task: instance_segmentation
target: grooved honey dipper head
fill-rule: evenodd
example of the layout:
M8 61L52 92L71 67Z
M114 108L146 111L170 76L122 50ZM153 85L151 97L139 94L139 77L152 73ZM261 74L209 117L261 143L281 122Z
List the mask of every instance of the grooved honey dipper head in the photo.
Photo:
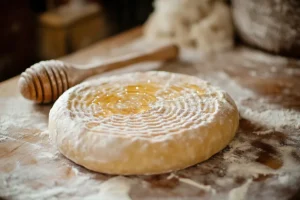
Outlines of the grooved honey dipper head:
M69 88L68 78L66 73L67 67L63 62L55 60L50 60L48 61L43 61L33 65L24 72L22 73L18 83L20 92L24 98L31 100L38 103L49 103L55 101L63 92Z

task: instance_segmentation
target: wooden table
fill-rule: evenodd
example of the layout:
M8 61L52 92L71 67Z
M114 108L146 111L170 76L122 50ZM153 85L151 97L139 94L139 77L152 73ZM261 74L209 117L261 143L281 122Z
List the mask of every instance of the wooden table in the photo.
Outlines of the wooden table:
M112 176L89 171L73 163L61 155L49 141L47 127L48 114L52 105L36 105L22 98L17 90L17 83L18 77L0 83L0 197L7 199L147 199L279 199L288 199L295 195L300 188L300 60L290 59L271 55L244 47L237 47L230 51L210 56L206 56L184 49L180 60L168 63L150 63L138 65L101 75L102 76L130 71L155 69L188 74L205 79L227 91L235 100L239 108L241 119L237 136L228 147L207 161L186 169L167 174L151 176ZM63 58L61 60L77 63L95 62L109 56L120 54L145 48L150 44L140 38L141 34L141 27L130 31Z

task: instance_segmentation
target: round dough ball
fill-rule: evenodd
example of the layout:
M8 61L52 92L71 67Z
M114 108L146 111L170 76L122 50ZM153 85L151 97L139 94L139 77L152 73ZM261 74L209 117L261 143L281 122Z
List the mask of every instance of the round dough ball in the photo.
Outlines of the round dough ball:
M74 162L91 170L111 174L159 174L181 169L191 166L207 159L224 148L233 138L238 127L239 117L237 107L227 93L196 77L166 72L152 71L148 72L140 72L102 78L98 80L82 83L66 91L55 103L49 114L49 125L50 137L61 153Z

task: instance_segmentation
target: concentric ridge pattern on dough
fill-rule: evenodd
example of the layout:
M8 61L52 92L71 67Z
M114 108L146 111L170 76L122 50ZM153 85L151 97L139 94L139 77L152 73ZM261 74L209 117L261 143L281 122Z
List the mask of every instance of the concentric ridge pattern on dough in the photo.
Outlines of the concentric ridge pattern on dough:
M238 124L239 117L237 109L231 98L224 92L195 77L165 72L151 71L153 72L140 72L108 77L93 81L83 83L68 90L55 103L49 114L49 123L50 137L62 154L76 163L94 171L112 174L157 174L185 168L207 159L225 147L234 137Z

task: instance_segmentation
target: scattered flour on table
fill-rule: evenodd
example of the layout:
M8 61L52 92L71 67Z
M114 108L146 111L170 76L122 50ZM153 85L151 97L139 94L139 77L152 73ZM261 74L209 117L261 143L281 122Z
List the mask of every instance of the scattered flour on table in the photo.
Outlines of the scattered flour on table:
M207 76L199 74L199 76L212 83L213 84L218 86L228 92L232 97L235 101L239 109L239 111L242 117L250 120L255 123L277 130L281 130L286 127L291 127L295 129L300 129L300 111L292 110L274 105L271 105L263 102L257 101L257 105L263 106L263 110L255 109L244 106L241 105L241 101L246 99L255 97L255 93L248 89L241 86L235 81L230 78L226 73L222 72L217 72L212 75Z
M183 178L179 177L173 173L172 173L166 178L169 179L175 178L179 180L180 182L185 183L191 186L198 188L207 192L209 192L213 194L216 194L216 190L209 185L205 185L192 180L193 179Z
M47 130L47 120L48 116L47 113L49 112L50 106L38 106L26 100L18 98L0 98L0 133L9 135L9 132L12 132L12 130L21 129L26 129Z
M255 94L250 90L241 86L235 81L231 78L224 72L219 71L212 74L206 75L205 74L203 75L200 70L197 75L198 77L202 78L207 81L214 85L219 87L227 92L235 101L238 106L241 100L251 97L255 97Z
M248 181L241 186L233 189L230 191L228 200L245 200L246 195L249 187L252 182L252 179L249 179Z
M24 151L30 152L33 155L29 156L15 155L8 159L1 157L0 165L9 167L9 171L0 174L0 196L4 198L41 200L68 199L75 194L78 199L82 199L90 195L97 194L99 189L106 185L106 189L102 190L98 199L106 199L103 192L109 193L114 186L116 190L120 186L120 191L123 191L123 199L120 192L119 199L128 200L128 195L125 194L129 187L125 185L124 179L113 179L112 183L109 180L101 187L101 181L94 179L92 174L88 173L81 173L77 166L70 165L60 161L57 163L58 159L63 159L55 147L48 145L48 113L51 106L47 106L25 105L31 103L22 99L14 98L0 98L0 142L4 144L5 140L9 141L5 147L12 151L20 147ZM30 137L35 140L39 140L40 144L30 141ZM66 173L73 177L67 178L60 178L61 175L65 177ZM62 174L53 173L52 167L56 168L54 172L58 172ZM12 143L17 147L15 148L8 145ZM107 189L108 182L112 186ZM15 161L13 159L20 159Z
M207 192L211 192L212 194L216 194L216 190L214 189L209 185L204 185L199 183L187 178L179 178L179 181L190 185L203 190Z
M291 187L296 184L300 176L300 172L299 163L292 156L292 151L298 151L296 147L277 144L278 142L270 140L266 140L266 143L275 148L280 154L279 162L282 162L282 166L278 169L273 169L255 161L258 157L257 152L261 151L261 150L251 145L251 135L265 135L272 134L276 131L281 131L285 133L285 130L293 130L286 133L289 139L299 137L295 131L300 129L300 112L298 111L282 107L280 105L268 104L261 97L259 100L255 93L239 84L225 73L223 72L217 72L213 74L206 75L201 73L200 69L197 76L206 80L228 92L235 101L239 110L241 118L247 119L252 123L264 128L266 130L255 131L251 132L249 136L244 136L244 138L238 135L235 138L229 145L229 150L223 153L224 162L227 166L226 173L226 177L243 177L251 180L262 175L273 175L278 177L278 181L273 181L272 184L277 185L283 185ZM248 189L252 181L245 182L245 184L238 188L231 190L230 195L230 200L244 199ZM222 179L215 180L225 185L230 183L231 185L232 179L224 179L224 183L222 183ZM243 101L249 99L253 99L250 105L244 104ZM248 152L246 153L239 154L235 152Z
M66 199L75 194L82 200L84 196L86 200L99 199L113 199L130 200L129 192L132 185L132 180L124 177L114 177L102 182L94 179L87 173L81 173L76 167L72 167L75 177L63 183L54 182L47 186L35 189L25 183L34 180L39 180L39 176L49 174L49 170L41 168L31 168L16 161L14 170L8 173L4 173L0 174L0 195L6 196L17 197L14 199L56 199L57 196L62 199ZM254 133L258 135L272 134L273 130L279 131L288 127L296 129L300 129L300 112L268 104L258 101L254 103L264 106L264 110L255 109L241 104L241 101L248 98L255 97L253 92L241 86L233 80L224 72L217 72L208 76L204 75L199 71L198 76L227 91L237 103L241 116L255 123L266 126L269 129ZM250 178L254 178L260 175L267 175L271 174L279 177L277 181L272 182L273 185L295 185L296 181L300 178L300 172L299 165L291 155L295 148L287 146L276 146L276 150L278 150L282 156L283 166L277 170L272 169L259 163L253 162L256 158L256 154L250 154L247 158L233 153L237 150L246 151L252 147L249 141L242 142L236 138L230 145L229 151L223 154L224 161L228 164L227 172L223 186L228 182L230 186L235 178L240 176ZM29 104L23 100L12 98L2 98L0 101L0 131L1 135L0 142L9 139L10 134L15 132L22 128L31 129L35 129L41 131L40 136L47 136L47 114L49 108L45 107L22 106L23 103ZM239 200L245 197L250 186L256 184L249 179L246 183L239 187L232 189L229 195L229 200ZM180 183L181 182L208 192L215 193L216 189L209 185L205 185L186 178L179 178ZM46 151L38 151L36 157L43 161L57 159L58 152ZM154 69L158 66L145 64L145 70ZM219 178L215 183L221 183L223 178ZM138 66L133 66L133 71L138 69Z
M0 174L0 181L4 188L0 188L0 193L5 197L13 197L16 199L50 199L57 195L63 194L68 195L66 194L71 194L76 192L76 187L79 187L80 185L84 185L84 183L89 177L76 177L72 182L68 182L64 187L59 186L54 182L51 183L51 178L48 182L48 187L44 187L36 189L31 187L32 182L39 182L39 175L43 174L45 176L49 175L48 169L44 169L40 167L24 166L16 167L12 172L4 174ZM40 184L43 185L42 181Z
M223 153L224 163L228 164L227 165L227 176L232 177L237 177L256 178L262 175L273 175L280 176L288 174L293 174L296 176L300 176L299 162L292 156L293 152L297 151L297 148L290 146L282 145L277 141L267 140L263 142L272 147L269 148L274 148L277 153L281 156L278 157L274 156L275 161L268 161L271 162L277 162L281 163L279 168L274 169L255 161L258 157L258 153L262 150L258 148L251 145L252 142L251 135L242 137L238 135L229 145L229 150ZM242 153L235 153L237 152L244 152ZM248 139L244 137L249 137ZM272 134L273 130L270 134ZM291 184L292 182L288 183Z
M269 106L269 108L273 107L271 105L267 105L265 110L260 112L249 108L243 108L243 106L240 110L241 114L244 118L249 119L253 122L266 126L269 128L274 128L279 131L283 128L288 127L292 127L296 129L300 129L300 113L299 111L291 110L283 108L272 109L268 109Z
M40 200L47 199L67 199L75 194L78 199L91 200L101 199L110 200L131 200L128 193L129 193L131 186L134 182L134 180L119 176L110 178L108 180L101 182L94 179L88 174L83 174L79 172L76 168L72 168L76 175L72 179L63 181L63 184L55 181L51 183L51 178L48 182L46 187L38 188L36 189L31 187L29 183L38 181L38 177L37 173L45 175L49 174L48 169L44 169L44 173L41 168L33 169L30 167L26 167L22 166L15 170L11 173L4 174L0 174L0 192L2 196L7 197L13 197L16 199L36 199ZM28 182L28 184L24 184L24 182ZM35 170L35 173L31 172Z
M111 178L106 181L102 182L100 186L100 191L98 194L86 197L84 200L97 200L101 199L106 200L132 200L129 195L129 192L134 181L131 179L126 178L121 176L117 176L112 178Z

